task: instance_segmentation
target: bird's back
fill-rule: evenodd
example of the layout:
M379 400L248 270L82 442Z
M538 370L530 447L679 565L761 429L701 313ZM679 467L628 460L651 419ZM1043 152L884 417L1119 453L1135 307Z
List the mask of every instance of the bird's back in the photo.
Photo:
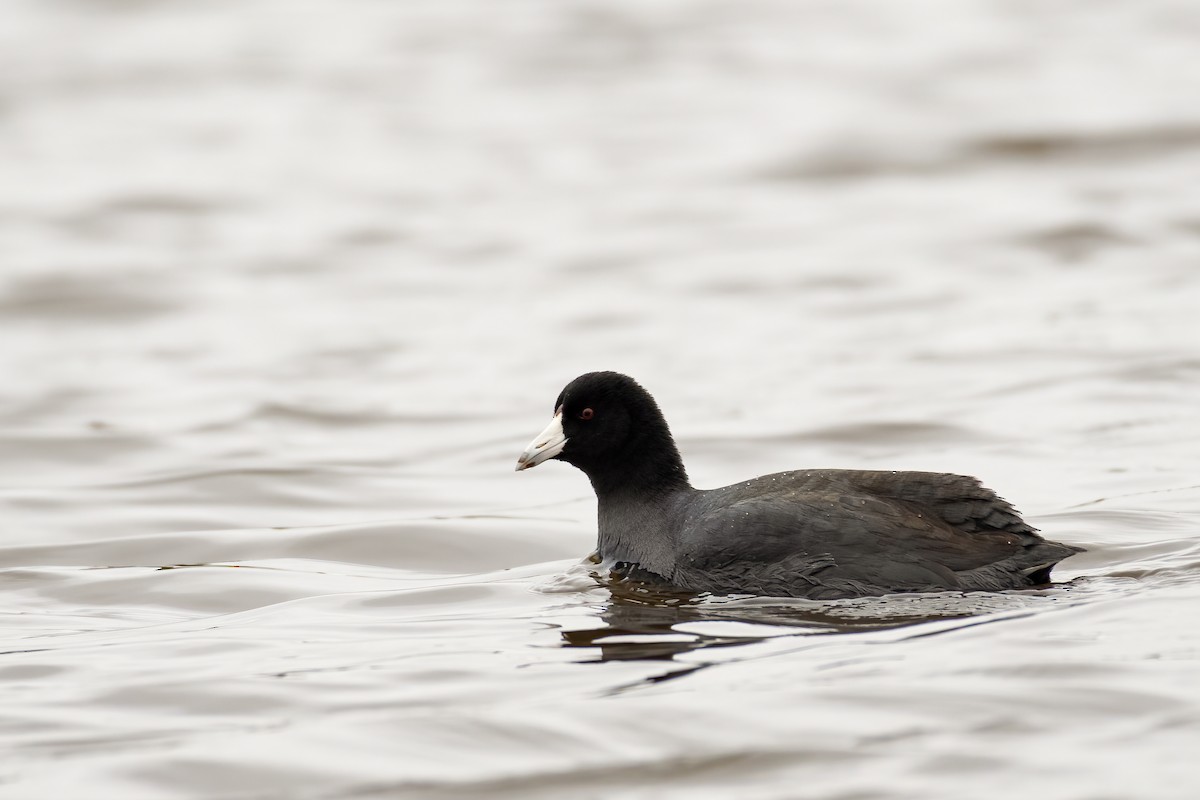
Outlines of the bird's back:
M816 597L857 596L901 591L992 590L1032 586L1048 582L1049 568L1078 549L1044 540L1009 504L972 477L939 473L835 470L802 470L763 476L742 483L697 493L680 521L678 559L672 581L696 590L717 592L748 591L765 594Z

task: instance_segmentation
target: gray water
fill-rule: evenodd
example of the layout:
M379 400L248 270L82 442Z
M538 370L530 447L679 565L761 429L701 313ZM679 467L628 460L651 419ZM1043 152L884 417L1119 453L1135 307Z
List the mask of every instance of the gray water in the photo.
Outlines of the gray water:
M119 798L1194 798L1200 795L1200 402L1200 11L1194 2L486 2L9 0L0 30L0 796ZM922 469L979 475L1053 539L1089 548L1062 565L1048 591L899 597L827 603L653 595L593 576L594 502L584 476L559 462L514 474L515 457L547 421L562 384L593 368L634 374L664 406L696 485L710 487L789 467Z

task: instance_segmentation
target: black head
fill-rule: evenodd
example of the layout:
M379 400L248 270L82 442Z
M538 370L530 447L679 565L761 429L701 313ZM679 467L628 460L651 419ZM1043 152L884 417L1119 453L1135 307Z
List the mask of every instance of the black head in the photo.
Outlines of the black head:
M594 372L582 375L569 383L557 397L552 424L526 450L518 464L518 470L530 467L549 459L559 459L580 468L591 480L598 493L628 486L652 489L688 486L686 473L664 417L653 397L632 378L615 372Z

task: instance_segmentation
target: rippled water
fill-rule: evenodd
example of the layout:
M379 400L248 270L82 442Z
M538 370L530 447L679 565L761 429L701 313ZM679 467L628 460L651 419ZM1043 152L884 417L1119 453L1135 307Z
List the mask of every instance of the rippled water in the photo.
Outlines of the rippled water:
M1200 73L1195 68L1200 15L1193 2L516 2L512 3L12 1L0 26L0 582L0 795L5 797L470 798L927 798L931 797L1188 798L1200 797L1200 456ZM793 467L930 469L979 475L1054 539L1088 547L1055 573L1064 584L1043 592L811 602L673 597L596 582L585 559L594 541L594 505L585 478L560 463L516 475L512 465L570 377L597 368L636 375L665 407L695 483L706 487Z

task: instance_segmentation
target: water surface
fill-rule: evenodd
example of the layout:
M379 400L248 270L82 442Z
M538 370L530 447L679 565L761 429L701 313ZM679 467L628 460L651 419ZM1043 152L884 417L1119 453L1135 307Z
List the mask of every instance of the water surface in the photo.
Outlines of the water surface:
M1195 798L1200 791L1200 468L1200 114L1196 8L1184 2L618 3L336 2L12 2L0 33L0 490L0 694L0 797L461 798ZM1063 564L1050 591L816 602L671 596L595 580L585 559L595 541L594 503L583 475L555 462L517 475L512 466L568 379L595 368L636 375L662 404L699 487L797 467L923 469L980 475L1052 538L1089 548Z

